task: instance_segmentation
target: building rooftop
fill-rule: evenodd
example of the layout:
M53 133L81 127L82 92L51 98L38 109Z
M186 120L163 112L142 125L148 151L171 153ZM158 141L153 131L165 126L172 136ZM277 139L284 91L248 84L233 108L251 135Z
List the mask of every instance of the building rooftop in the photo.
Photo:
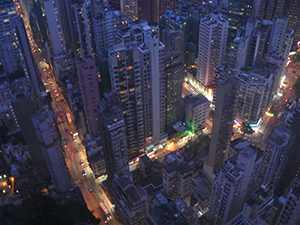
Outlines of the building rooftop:
M192 173L191 168L186 164L181 164L179 168L176 170L183 176L188 175Z
M180 166L179 165L171 163L171 164L166 165L162 168L168 173L170 173L176 170L178 170L176 169Z
M244 215L243 213L239 213L239 214L226 224L227 225L251 225L252 223L249 218Z
M144 164L145 165L151 164L152 162L152 160L147 156L149 155L145 154L141 156L140 159L140 163L142 161Z
M161 205L158 207L150 211L150 214L153 219L157 224L176 225L180 224L181 225L188 225L188 223L185 219L181 213L178 209L175 202L173 201L171 201L166 204Z
M276 145L281 146L287 144L290 138L290 131L287 127L283 125L279 125L274 129L273 130L267 139L275 143Z
M184 99L187 104L189 104L189 106L193 107L193 108L200 105L211 102L203 95L202 94L194 95L191 94L191 95L186 96Z

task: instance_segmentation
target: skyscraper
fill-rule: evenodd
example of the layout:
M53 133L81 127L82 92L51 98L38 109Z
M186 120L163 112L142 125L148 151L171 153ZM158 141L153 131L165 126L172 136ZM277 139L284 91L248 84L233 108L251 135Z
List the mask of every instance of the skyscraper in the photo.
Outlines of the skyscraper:
M288 58L290 50L291 50L293 39L293 30L289 29L288 28L288 23L289 17L285 16L279 16L274 19L268 47L268 53L271 53L279 55L284 58Z
M217 173L227 159L229 146L231 139L232 133L232 129L236 111L236 105L240 84L236 78L232 77L229 77L219 83L217 93L215 108L213 125L211 138L210 143L208 159L208 164L215 174Z
M258 185L266 184L275 187L280 177L282 172L288 155L292 144L294 140L295 136L287 127L283 125L278 125L272 132L269 136L265 145L262 163L261 162L259 177L257 184Z
M78 36L76 32L77 32L75 18L75 12L74 5L77 4L82 4L86 1L84 0L75 0L77 1L69 0L56 0L60 18L61 18L61 26L66 46L66 48L70 51L75 55L76 55L78 47Z
M159 3L159 15L164 14L167 9L170 8L174 9L177 8L178 4L179 4L180 0L162 0L158 1Z
M121 12L128 17L133 20L139 19L138 18L138 0L121 0Z
M164 51L165 47L159 40L158 32L158 28L152 28L148 26L143 26L144 38L144 43L137 48L140 54L141 64L141 74L143 95L144 118L144 133L147 144L155 144L162 140L162 139L166 138L165 129L165 84L164 61Z
M277 16L282 14L283 13L284 5L285 0L260 0L258 5L258 16L257 14L258 19L271 21Z
M161 40L165 45L165 55L164 59L165 61L166 95L166 126L171 126L182 119L182 112L183 114L181 92L182 86L184 69L183 60L183 53L184 35L182 31L178 30L177 31L171 28L167 27L161 32Z
M245 67L246 63L246 59L249 41L249 37L244 37L236 37L230 45L229 51L228 64L228 69L234 74L238 74L241 70L241 69Z
M252 8L252 4L253 0L229 0L228 5L227 20L229 21L228 32L227 42L227 46L229 46L232 41L237 37L237 33L238 29L246 25L247 21L251 14Z
M54 117L53 113L49 111L45 112L40 112L34 115L32 118L33 125L41 147L52 181L57 191L62 193L68 191L71 186L70 176L63 154L63 150L61 146L60 137L58 129L55 123Z
M153 21L157 23L158 23L159 15L159 1L155 0L138 0L138 18L141 19L145 19L148 21Z
M278 68L276 65L269 63L262 63L261 67L257 66L255 68L256 70L246 73L247 72L241 72L235 76L241 81L241 86L239 94L237 110L236 115L236 119L240 122L245 122L252 123L256 124L262 116L263 116L270 101L272 90L274 83L276 72Z
M2 65L6 74L8 75L12 73L23 71L26 78L28 82L32 82L34 88L37 93L40 93L39 83L37 79L36 70L34 65L30 47L29 45L27 36L23 21L17 14L15 6L13 1L2 1L0 4L0 12L1 10L0 18L2 22L2 26L0 28L0 62Z
M284 200L284 204L279 216L275 224L276 225L288 225L299 224L300 218L300 187L298 184L298 186L289 191L289 192Z
M136 46L131 46L127 47L122 43L117 45L110 51L109 56L110 71L111 77L112 90L120 96L124 119L126 126L127 142L130 155L138 155L141 149L143 152L145 140L144 135L144 124L143 111L144 113L142 98L142 85L140 63L140 59L138 50Z
M52 56L58 55L62 53L67 50L66 49L65 42L61 25L61 19L59 13L59 9L57 4L57 0L43 0L46 17L50 36L49 39L52 41L50 42L51 48L51 52Z
M222 18L222 14L211 13L210 15L206 15L200 22L199 35L198 56L197 71L197 78L203 87L211 87L214 82L214 74L217 66L221 65L225 55L226 44L227 38L228 25L228 21Z
M99 121L100 127L103 143L105 159L107 167L107 172L110 180L113 180L114 174L119 172L124 169L128 169L128 152L126 136L126 130L125 123L123 117L123 112L119 98L114 92L108 92L110 93L105 93L103 99L99 103L98 107L99 117Z
M84 55L93 55L94 51L94 45L93 47L94 39L94 35L92 23L93 22L92 11L91 5L89 1L83 1L81 2L75 3L73 8L74 8L75 13L76 29L74 29L78 32L75 34L77 37L79 45L77 46L76 51L76 55L78 55L82 57Z
M258 60L262 59L265 55L267 51L268 45L269 40L272 27L272 22L263 20L259 20L255 18L250 17L248 20L246 27L246 31L245 36L250 38L249 39L249 44L246 62L246 66L249 68L252 68Z
M16 117L21 130L23 136L29 151L34 167L37 172L37 180L49 180L50 176L45 160L39 140L36 133L31 119L37 112L39 102L36 102L37 96L34 90L30 88L29 83L23 78L18 78L20 79L15 79L11 86L12 93L14 97L12 100L11 105Z
M300 1L296 0L288 0L290 1L286 1L285 12L284 14L288 16L289 16L288 28L294 30L294 44L296 44L300 39L300 19L299 15Z
M242 211L244 202L250 193L253 189L257 176L262 157L262 153L260 149L250 145L250 146L242 150L238 153L230 158L222 167L214 182L209 205L209 210L208 214L209 218L216 222L213 224L220 225L227 224L227 222L234 218L238 213Z
M100 99L100 95L98 83L98 79L95 62L93 56L87 55L82 58L78 59L76 63L76 68L78 73L80 88L82 95L88 131L91 137L99 133L99 125L97 117L97 105Z
M97 57L100 58L102 54L102 50L110 48L115 44L117 44L117 30L120 25L126 21L128 21L128 18L120 13L119 11L113 10L115 9L106 3L101 3L101 12L96 15L95 14L93 25L95 39L96 51Z

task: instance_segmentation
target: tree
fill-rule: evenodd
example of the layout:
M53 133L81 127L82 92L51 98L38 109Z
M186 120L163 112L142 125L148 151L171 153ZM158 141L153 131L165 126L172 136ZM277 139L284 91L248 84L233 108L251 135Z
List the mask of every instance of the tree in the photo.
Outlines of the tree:
M35 225L71 225L75 224L79 222L85 222L91 224L99 224L100 219L96 219L92 213L84 206L77 202L70 202L63 204L59 204L55 202L55 200L50 197L36 194L31 198L24 200L21 205L5 205L0 207L0 224L9 224L24 225L28 224Z
M245 134L253 134L254 132L251 126L248 124L244 122L243 121L241 128L240 128L244 135Z
M300 53L296 52L298 53L296 53L290 57L292 63L296 64L300 62Z

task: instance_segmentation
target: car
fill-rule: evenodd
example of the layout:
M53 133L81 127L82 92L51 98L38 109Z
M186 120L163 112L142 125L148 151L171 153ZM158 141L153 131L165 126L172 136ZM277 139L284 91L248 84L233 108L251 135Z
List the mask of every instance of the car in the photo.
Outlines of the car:
M90 190L89 188L90 194L94 194L94 192L91 188Z
M47 80L50 80L52 78L49 76L47 76Z
M83 176L86 176L86 173L84 169L83 172Z
M80 152L79 151L77 147L76 149L76 153Z
M50 82L50 85L53 86L53 82Z
M58 97L59 95L59 93L57 93L56 92L55 97Z
M42 64L42 61L39 61L39 64Z
M67 136L69 133L69 132L66 128L65 133Z
M61 116L63 116L63 112L60 111L59 114Z
M45 72L46 72L46 68L42 70L44 71Z
M70 135L73 136L73 132L71 131L70 130Z
M68 143L69 147L72 147L72 144L69 140Z
M76 142L77 141L75 137L73 137L73 142Z
M75 157L76 157L74 153L75 152L71 152L71 156L73 160Z
M58 92L56 91L58 90L54 89L54 93Z

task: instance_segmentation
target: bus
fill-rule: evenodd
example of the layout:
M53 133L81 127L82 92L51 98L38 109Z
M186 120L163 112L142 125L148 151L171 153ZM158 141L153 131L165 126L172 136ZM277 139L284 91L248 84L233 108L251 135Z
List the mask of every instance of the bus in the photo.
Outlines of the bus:
M111 217L110 213L106 207L103 202L100 202L99 204L101 208L105 214L107 219L110 219Z
M72 122L71 118L70 113L66 113L66 117L68 121L68 122L71 126Z

